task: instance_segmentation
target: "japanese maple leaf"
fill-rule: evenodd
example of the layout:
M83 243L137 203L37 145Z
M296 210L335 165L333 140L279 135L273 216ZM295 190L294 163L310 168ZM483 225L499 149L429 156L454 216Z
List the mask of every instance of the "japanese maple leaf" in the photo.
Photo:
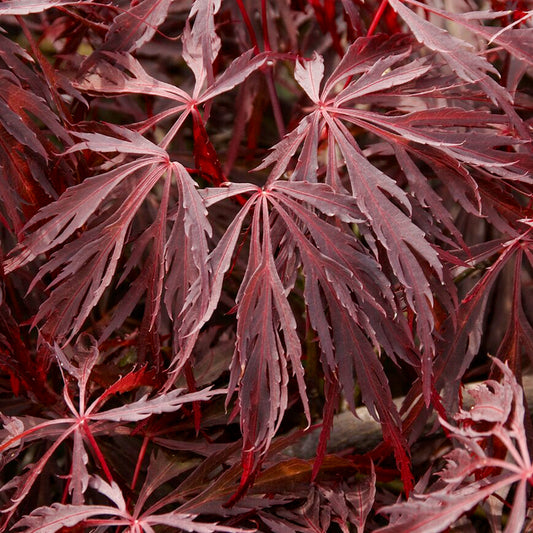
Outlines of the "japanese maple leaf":
M410 341L401 323L387 331L380 328L381 317L394 315L395 303L389 284L375 260L363 251L356 239L315 214L343 223L360 220L356 201L352 196L335 192L329 185L319 183L274 181L262 190L252 184L233 184L223 188L202 190L207 206L235 195L252 192L250 197L228 228L209 258L210 273L210 301L207 312L196 327L200 327L208 320L218 301L225 272L229 269L232 256L244 221L250 212L252 219L248 264L237 298L237 343L231 367L230 393L238 390L242 430L244 439L242 491L251 481L278 428L287 405L288 361L297 380L304 409L309 418L301 358L301 346L295 331L296 321L287 297L294 283L294 269L302 267L305 283L304 295L311 323L317 334L324 354L323 365L330 380L339 380L353 409L353 372L359 375L364 401L374 415L382 421L386 440L393 445L399 464L408 472L407 446L400 432L401 422L387 385L387 380L374 348L382 344L403 358L402 347ZM328 403L333 406L337 387L333 385ZM285 244L284 249L279 246L281 239Z
M272 165L269 181L279 179L287 169L292 158L301 145L297 163L290 175L292 181L318 179L318 141L323 131L327 131L328 149L328 163L325 180L338 191L349 187L365 220L358 227L376 257L384 250L393 273L401 284L407 304L416 317L416 333L422 353L421 369L425 401L429 403L433 360L436 350L434 336L434 298L438 292L433 289L444 281L445 270L431 239L440 239L442 234L433 224L421 226L415 210L419 208L412 196L449 230L458 245L464 247L463 239L443 205L443 200L429 185L428 177L423 175L415 160L427 163L450 191L451 196L469 212L480 213L482 203L474 177L480 175L497 180L519 181L526 186L531 185L531 178L525 171L531 164L531 157L517 154L521 141L509 135L487 135L487 126L499 132L508 121L505 116L484 111L440 108L391 114L369 110L362 106L367 103L382 103L388 107L388 99L403 94L402 102L408 102L410 92L401 88L415 86L429 76L428 65L424 59L409 60L413 42L407 36L357 38L328 78L323 80L324 68L322 58L316 53L312 59L295 64L295 77L314 105L311 111L290 134L276 145L259 169ZM362 151L346 123L359 127L381 137L397 160L411 186L409 193L398 186L394 180L372 164ZM349 185L340 179L339 166L346 169ZM509 146L509 150L500 150L501 142Z
M47 172L47 167L53 161L57 161L55 154L51 154L53 139L59 140L64 146L72 145L72 139L59 118L48 105L53 97L29 54L17 44L4 36L0 36L0 114L0 197L2 201L2 218L6 218L4 225L11 228L19 235L24 225L24 219L30 218L42 204L57 196L51 176ZM40 117L37 122L34 117Z
M381 48L376 51L371 47L373 43L382 44L378 38L358 40L354 43L321 89L324 68L322 58L316 53L312 60L296 64L295 77L314 104L314 108L298 127L277 145L259 169L274 163L269 181L278 179L299 145L303 144L297 165L290 180L315 180L317 175L317 141L322 130L327 127L332 152L336 146L341 154L348 173L351 190L364 221L360 228L375 255L379 254L378 243L384 248L393 271L405 290L406 301L417 315L417 330L424 352L422 371L424 378L426 399L429 399L431 364L434 348L432 333L434 325L432 309L433 296L423 263L427 263L434 274L442 280L442 265L437 253L421 230L408 215L412 210L408 195L389 177L373 165L365 157L343 121L351 113L358 114L359 110L350 108L350 112L346 111L348 101L368 92L384 90L420 77L428 71L428 66L419 60L397 69L390 69L394 64L407 56L409 51L405 42L398 38L390 39L399 52L392 56L389 49L385 57ZM346 190L336 174L338 163L332 160L326 179L337 190ZM358 73L363 73L359 78L353 79L336 97L329 96L334 86Z
M14 529L21 529L25 533L53 533L65 527L72 527L81 523L86 527L95 526L122 527L129 533L153 533L158 525L171 527L175 530L199 533L214 533L218 532L237 533L247 533L253 531L248 529L236 528L210 523L195 521L197 515L175 511L158 514L142 513L142 505L136 504L134 510L131 514L127 508L125 499L118 485L114 482L108 483L99 477L95 476L89 480L90 487L111 501L113 505L68 505L55 503L48 507L41 507L34 510L31 514L24 517L15 524Z
M164 192L157 219L143 235L135 247L136 252L126 268L127 273L140 260L143 250L151 245L154 251L150 264L144 265L142 274L128 294L124 307L118 310L109 328L120 324L145 292L151 291L151 308L146 311L147 328L152 330L159 314L163 280L170 266L174 266L166 284L165 303L172 318L177 318L181 314L194 279L203 280L195 304L197 316L205 312L207 269L206 271L207 238L211 230L193 179L181 164L170 160L166 148L191 112L201 121L196 107L241 82L264 63L266 55L253 57L251 51L240 57L217 79L195 97L174 86L153 80L131 56L112 55L118 65L127 69L130 74L128 83L118 78L124 74L108 65L104 78L92 73L85 89L96 88L100 91L111 91L118 84L123 92L151 92L178 102L171 112L181 114L159 146L155 145L138 133L127 128L110 126L116 137L95 133L76 133L83 141L72 146L66 153L87 149L102 153L116 152L134 156L133 161L120 161L115 168L89 178L77 185L66 190L60 198L41 209L25 226L26 236L5 264L6 274L21 267L43 253L54 250L51 260L43 265L32 286L49 273L59 272L50 285L51 295L39 310L33 324L43 324L42 332L49 338L72 338L81 328L85 320L111 282L124 249L135 216L158 182L165 180ZM189 331L183 328L181 321L175 320L176 345L183 343L180 339L189 338L188 347L194 343ZM175 212L169 204L170 184L173 179L177 184L181 203ZM183 243L192 253L185 255L176 252ZM166 239L167 220L172 220L174 229ZM87 228L76 239L71 238L83 226ZM109 201L117 203L114 212L109 209ZM206 147L205 143L200 143L199 156ZM102 209L107 215L99 220L98 215ZM189 247L190 238L195 240L195 246ZM186 275L180 277L174 274L178 270ZM194 312L188 314L194 320Z
M488 74L499 76L498 70L471 46L465 40L461 40L417 14L399 0L392 0L388 3L402 18L410 28L417 40L438 53L458 76L466 82L478 84L489 98L496 103L505 111L513 125L526 140L530 137L527 129L511 103L511 94ZM432 11L462 24L485 38L489 35L505 47L516 46L522 40L526 49L515 55L522 58L529 45L527 35L531 38L531 31L522 33L518 39L516 32L504 37L505 31L499 34L488 29L484 30L469 22L469 17L464 15L447 15L444 11L429 9ZM415 0L407 0L405 3L426 9L425 5Z
M161 0L155 5L150 1L143 2L117 18L108 34L108 40L100 52L100 60L92 59L86 66L82 81L77 85L88 91L102 93L133 93L152 94L175 100L179 104L146 121L145 127L151 127L159 120L178 114L178 118L161 143L162 148L166 148L190 114L193 120L194 154L197 170L212 183L217 184L228 181L222 173L220 161L207 135L205 125L211 101L215 96L232 89L265 63L268 54L256 54L254 49L241 55L215 80L213 65L221 47L221 41L215 30L214 18L221 5L220 0L195 0L186 22L183 34L183 58L194 75L195 83L190 95L182 89L155 79L144 71L139 62L129 55L116 53L119 51L130 51L149 37L145 36L147 25L145 19L156 17L157 23L165 15L169 4L167 0ZM206 117L202 118L199 109L202 104L206 106ZM125 17L126 32L120 22L120 17Z
M443 336L438 343L440 356L435 365L435 374L436 384L439 390L444 389L447 395L456 391L458 382L464 374L480 347L485 309L490 291L506 267L514 266L515 274L519 280L524 251L531 247L533 229L531 220L522 220L525 229L512 239L498 240L485 243L481 246L472 249L471 264L475 265L496 253L498 257L493 262L481 278L461 301L455 321L448 317L443 325ZM524 317L520 317L520 300L515 294L511 317L519 320L510 323L508 335L519 335L528 331L529 321ZM503 359L508 359L513 366L516 362L516 350L521 348L518 344L514 349L502 353ZM530 340L526 339L523 346L528 346Z
M111 282L128 235L128 231L136 213L154 186L166 172L170 181L173 167L165 151L154 145L138 134L119 128L114 129L126 139L113 138L99 134L79 134L85 141L73 146L70 151L90 148L106 152L116 152L136 154L137 158L112 170L87 179L80 184L66 190L60 198L40 210L26 225L26 230L31 230L4 265L7 273L33 260L39 254L56 249L50 260L42 266L32 286L49 273L60 271L49 287L52 291L49 298L40 308L34 323L45 322L44 333L48 338L71 338L82 326L84 321L107 287ZM123 196L118 209L110 213L107 203L117 192ZM92 226L74 241L67 242L77 230L91 220L95 220ZM136 181L135 186L129 193L123 185L127 180ZM102 206L107 216L99 220L96 216Z
M28 234L4 265L7 273L31 261L39 254L55 249L51 259L42 266L32 285L50 273L60 271L49 287L52 291L48 299L40 308L34 323L44 323L43 333L50 338L72 338L112 280L136 214L158 182L164 180L163 195L156 220L137 240L122 280L140 260L144 249L152 244L153 255L145 265L137 281L133 283L121 309L117 310L110 327L119 325L145 292L152 292L151 308L147 310L147 322L152 328L159 313L163 279L176 252L175 243L177 239L194 237L196 242L188 259L185 280L206 279L207 235L211 232L194 181L181 164L170 161L166 151L151 143L139 134L126 129L113 127L114 131L125 139L97 134L78 134L84 141L73 146L70 151L89 149L105 152L118 152L137 156L134 160L120 164L115 168L87 179L79 185L69 188L59 199L43 208L27 224ZM176 214L171 214L169 203L170 185L174 180L177 184L181 205ZM178 289L175 284L169 283L166 294L169 309ZM77 239L71 240L74 233L85 224L87 228ZM174 229L167 238L166 230L168 220L172 220ZM115 209L109 210L114 201Z
M533 64L533 28L529 27L520 27L512 25L506 26L500 28L496 26L482 24L483 21L493 21L497 19L502 19L508 15L510 11L471 11L463 13L442 10L434 6L421 3L416 0L406 0L406 3L438 16L445 20L449 20L466 28L478 36L486 40L489 44L493 42L497 44L512 54L513 57L529 64ZM524 23L533 16L533 12L529 11L518 21Z
M439 474L440 479L429 492L414 494L408 501L382 508L380 512L391 515L391 524L378 530L383 533L402 532L437 533L448 529L457 519L490 496L514 485L514 495L504 531L508 533L518 533L525 529L528 494L533 468L528 449L524 423L523 391L509 367L495 358L494 362L502 374L501 383L490 379L470 392L474 403L468 411L461 409L455 416L456 426L440 418L440 422L460 445L446 456L448 466ZM507 450L507 456L503 459L490 456L486 443L492 440L501 443Z
M73 357L69 358L63 350L56 345L53 349L64 379L63 398L65 407L70 416L61 416L47 420L37 420L31 416L6 419L7 425L2 432L4 437L0 448L0 452L11 450L10 461L29 443L39 440L53 440L52 444L35 464L29 465L27 472L3 486L3 490L16 489L11 499L12 503L4 510L6 523L27 494L47 463L61 444L68 439L72 439L72 459L68 482L73 505L81 505L89 482L87 445L92 449L109 481L112 482L112 476L94 436L102 429L107 434L123 424L143 420L154 414L177 411L184 403L206 400L221 392L208 389L184 395L182 390L178 389L149 398L147 394L128 404L106 410L102 409L105 402L114 394L123 390L120 383L128 380L128 388L132 388L130 376L126 376L94 400L90 399L87 390L91 373L99 357L99 351L93 339L88 349L78 348ZM75 403L69 392L69 384L65 372L76 381L78 390L78 399Z
M114 20L107 32L102 50L121 51L131 52L142 46L145 43L151 40L158 28L165 21L172 0L143 0L139 2L131 2L131 7L118 15Z
M59 6L66 6L74 4L86 3L90 3L91 0L87 0L87 2L80 2L80 0L8 0L0 4L0 15L26 15L32 13L39 13L51 8Z

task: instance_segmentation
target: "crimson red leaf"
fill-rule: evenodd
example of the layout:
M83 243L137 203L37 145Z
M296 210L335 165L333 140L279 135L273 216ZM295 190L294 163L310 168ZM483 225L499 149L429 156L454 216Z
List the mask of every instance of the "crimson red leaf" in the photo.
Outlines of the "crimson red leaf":
M208 181L211 185L218 186L228 181L222 171L221 165L215 150L209 138L202 118L196 108L193 108L191 112L193 120L194 151L195 165L201 176Z

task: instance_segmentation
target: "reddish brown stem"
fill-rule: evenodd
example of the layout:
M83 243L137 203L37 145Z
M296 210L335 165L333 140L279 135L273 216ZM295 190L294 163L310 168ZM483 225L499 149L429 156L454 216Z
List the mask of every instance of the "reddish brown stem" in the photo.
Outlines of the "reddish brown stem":
M237 3L247 29L254 48L255 53L259 53L259 48L257 38L249 17L242 0L237 0Z
M262 25L263 25L263 42L265 51L271 51L270 40L269 42L268 23L268 19L266 7L266 0L262 0L261 3Z
M105 459L86 421L84 421L82 425L85 434L99 462L109 483L113 483L113 477Z
M369 28L367 33L367 37L368 37L372 36L377 27L377 26L381 19L388 5L388 0L382 0L382 1L375 15Z
M140 471L144 458L146 454L147 447L151 437L145 436L142 443L141 448L139 452L137 461L136 465L131 484L131 489L134 490Z

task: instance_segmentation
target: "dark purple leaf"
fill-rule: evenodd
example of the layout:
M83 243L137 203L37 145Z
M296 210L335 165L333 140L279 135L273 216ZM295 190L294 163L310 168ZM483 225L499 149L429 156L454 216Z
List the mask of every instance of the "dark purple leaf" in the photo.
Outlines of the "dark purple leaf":
M132 2L130 8L119 15L114 21L107 33L103 49L108 50L124 52L131 52L137 49L150 40L167 16L170 5L172 0L142 0L139 2Z

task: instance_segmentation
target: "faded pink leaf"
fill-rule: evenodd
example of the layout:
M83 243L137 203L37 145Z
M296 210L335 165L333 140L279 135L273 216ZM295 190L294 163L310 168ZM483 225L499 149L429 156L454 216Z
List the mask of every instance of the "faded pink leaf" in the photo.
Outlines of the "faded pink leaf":
M221 0L195 0L189 15L183 35L183 56L189 67L193 71L196 81L192 97L196 99L199 95L205 82L211 86L214 80L213 69L213 64L219 52L221 44L220 37L217 35L214 22L214 17L220 8ZM192 28L190 24L193 19Z
M494 362L504 376L499 384L491 379L472 391L473 406L469 411L461 410L455 418L461 425L456 427L441 418L440 422L463 447L455 449L446 456L448 466L438 474L440 479L427 494L414 494L406 501L382 508L379 512L391 515L390 525L377 530L384 533L401 532L441 532L451 526L464 514L482 502L489 496L515 484L515 492L509 518L505 527L505 533L519 533L524 527L528 486L533 470L527 444L524 422L523 392L508 366L495 358ZM486 451L491 449L484 444L484 440L492 437L507 448L508 453L505 459L492 458ZM501 474L485 473L492 466ZM476 472L480 472L478 479L471 477ZM501 406L496 406L499 399ZM486 422L478 426L478 422Z
M25 15L33 13L39 13L48 9L58 6L77 4L81 3L80 0L7 0L0 4L0 15Z
M323 58L319 54L315 52L311 60L297 61L295 66L294 77L302 87L313 102L318 103L320 99L320 85L324 72Z
M148 399L148 395L145 395L138 400L120 407L90 414L89 416L90 420L108 420L114 422L133 422L145 419L153 414L158 414L176 411L185 403L196 401L203 401L208 399L217 394L227 392L224 390L211 390L208 388L200 391L183 395L183 391L179 389Z

